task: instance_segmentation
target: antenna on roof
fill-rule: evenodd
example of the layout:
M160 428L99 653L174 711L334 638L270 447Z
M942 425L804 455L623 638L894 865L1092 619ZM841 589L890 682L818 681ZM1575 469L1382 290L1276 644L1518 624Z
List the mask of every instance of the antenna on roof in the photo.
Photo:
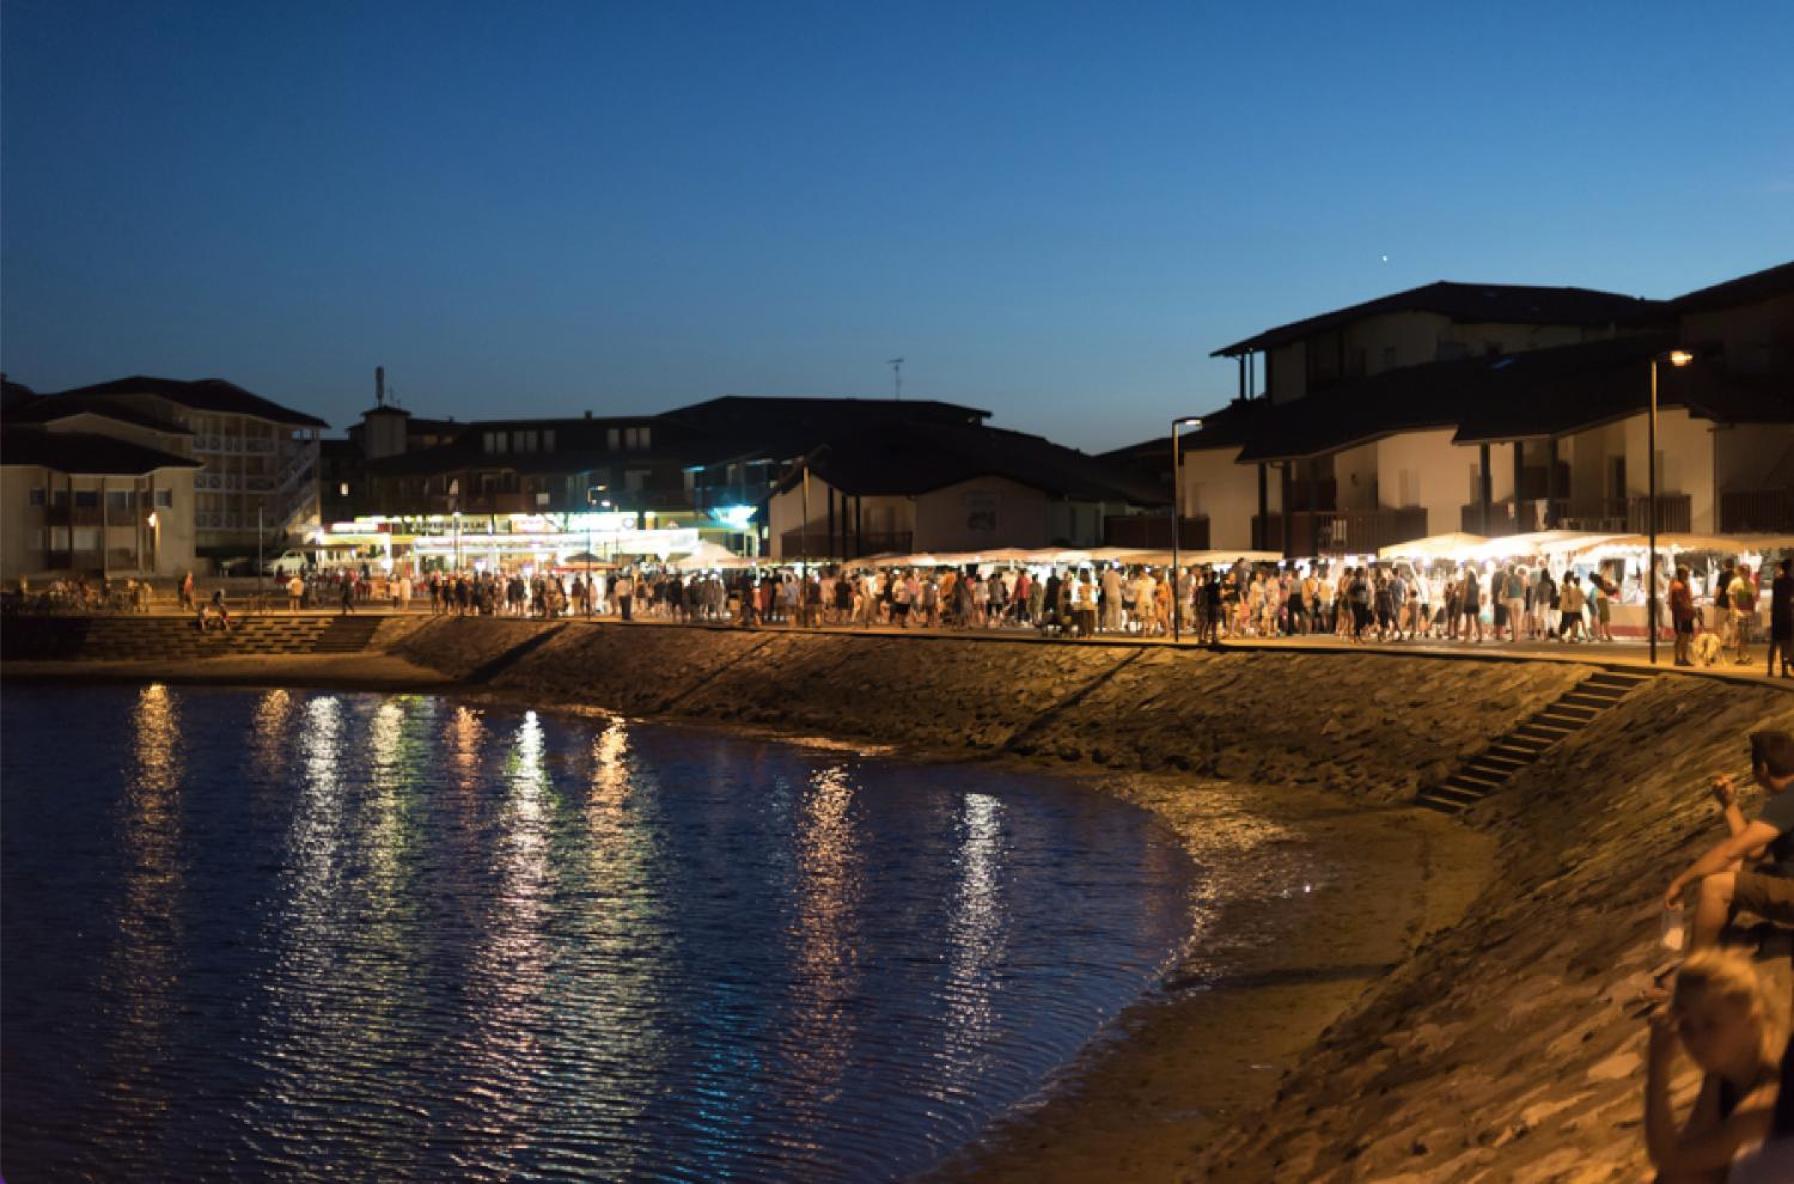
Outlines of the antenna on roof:
M886 364L891 366L894 374L895 394L897 401L901 401L902 392L901 368L905 359L901 357L887 360Z
M384 366L376 366L375 371L376 399L377 407L384 407L386 399Z

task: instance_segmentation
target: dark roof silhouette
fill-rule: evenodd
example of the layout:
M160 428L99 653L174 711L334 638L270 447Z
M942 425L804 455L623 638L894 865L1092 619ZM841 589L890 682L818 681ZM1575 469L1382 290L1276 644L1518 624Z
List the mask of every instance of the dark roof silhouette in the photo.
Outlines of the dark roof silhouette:
M53 397L82 396L113 398L134 395L156 395L193 410L249 415L287 425L322 428L329 427L325 421L273 402L225 380L213 378L189 381L139 375L70 390Z
M1166 495L1112 464L1036 436L983 426L909 423L849 434L827 441L813 453L809 470L841 492L861 496L914 496L981 477L1004 478L1054 496L1140 505L1164 505ZM779 487L792 489L801 478L801 469L791 471Z
M1494 284L1474 284L1440 281L1276 327L1212 352L1211 357L1234 356L1282 346L1374 315L1416 311L1440 314L1457 323L1486 323L1599 326L1637 323L1667 316L1667 307L1663 302L1584 288Z
M78 394L37 396L5 411L5 420L9 423L47 423L83 414L91 414L166 434L188 436L195 434L191 430L173 421L156 416L110 398Z
M162 468L200 468L200 462L95 433L49 431L38 426L22 426L0 429L0 465L38 465L69 474L139 476Z
M1670 302L1676 311L1683 314L1703 312L1755 303L1794 292L1794 262L1789 262L1688 293Z
M1264 398L1236 402L1204 418L1203 428L1184 437L1186 451L1237 445L1241 463L1271 462L1332 453L1398 433L1431 429L1453 429L1456 444L1556 437L1641 413L1648 406L1650 360L1678 346L1676 333L1660 330L1588 343L1404 367L1327 388L1324 392L1278 404ZM1684 408L1697 417L1729 424L1794 422L1794 404L1788 397L1785 376L1730 373L1716 353L1683 368L1659 366L1659 408Z

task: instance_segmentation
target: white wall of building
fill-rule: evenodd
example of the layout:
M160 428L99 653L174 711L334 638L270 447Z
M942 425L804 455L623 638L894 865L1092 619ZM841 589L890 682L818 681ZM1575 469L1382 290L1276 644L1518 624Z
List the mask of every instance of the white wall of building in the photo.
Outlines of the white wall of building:
M1207 516L1209 520L1211 548L1248 550L1251 546L1251 522L1258 509L1257 466L1237 463L1240 448L1187 449L1182 455L1182 514L1187 517ZM1268 493L1273 508L1280 506L1280 481L1268 477Z
M925 551L972 551L1002 547L1045 547L1053 538L1047 510L1049 499L1040 491L1000 477L985 476L934 490L915 498L915 549ZM1100 512L1094 515L1100 532Z

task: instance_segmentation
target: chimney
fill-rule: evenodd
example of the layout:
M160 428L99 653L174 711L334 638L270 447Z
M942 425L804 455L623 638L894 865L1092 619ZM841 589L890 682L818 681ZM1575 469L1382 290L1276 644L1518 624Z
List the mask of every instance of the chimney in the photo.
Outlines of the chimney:
M593 414L591 410L587 409L584 413L584 418L588 420L593 419Z

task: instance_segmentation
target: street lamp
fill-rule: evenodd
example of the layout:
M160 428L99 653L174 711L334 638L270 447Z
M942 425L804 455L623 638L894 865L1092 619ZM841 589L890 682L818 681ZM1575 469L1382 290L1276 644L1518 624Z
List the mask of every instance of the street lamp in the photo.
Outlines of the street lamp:
M454 535L453 564L455 572L458 576L460 569L460 538L461 514L458 509L451 512Z
M606 484L588 486L587 495L588 512L587 517L588 527L587 531L586 566L586 597L589 617L594 612L596 601L592 574L593 552L593 520L595 516L595 509L602 499L601 495L607 490ZM604 499L603 504L608 506L609 502Z
M1181 472L1179 446L1179 429L1185 427L1200 429L1203 421L1200 417L1185 416L1173 419L1171 429L1173 491L1174 495L1171 510L1171 538L1172 566L1170 576L1173 593L1173 644L1179 644L1181 637L1181 615L1182 603L1179 564L1181 513Z
M1657 663L1659 610L1657 537L1658 515L1656 444L1658 412L1658 373L1660 360L1667 360L1674 367L1681 368L1693 361L1693 354L1680 350L1674 350L1662 355L1654 355L1650 361L1650 396L1648 422L1647 460L1648 474L1648 516L1649 558L1647 571L1648 591L1647 629L1649 636L1649 661L1654 667Z

